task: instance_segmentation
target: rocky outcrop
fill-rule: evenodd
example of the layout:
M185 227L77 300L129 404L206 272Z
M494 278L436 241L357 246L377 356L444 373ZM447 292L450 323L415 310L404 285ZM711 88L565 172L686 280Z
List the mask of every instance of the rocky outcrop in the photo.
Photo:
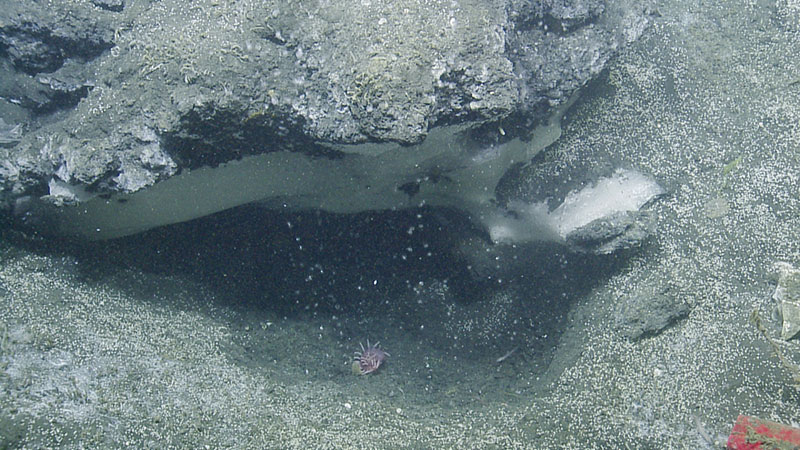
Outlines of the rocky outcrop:
M45 9L34 1L22 1L0 13L0 44L3 75L1 116L7 128L25 132L0 147L0 205L23 216L48 209L39 199L58 205L115 199L123 206L138 193L184 172L205 173L194 182L212 184L213 170L237 160L237 167L262 164L274 169L257 173L261 180L238 178L239 187L224 186L192 199L166 185L146 207L153 214L130 230L183 220L253 200L276 201L289 206L348 211L407 206L429 201L458 207L480 216L493 195L496 184L511 164L529 159L558 134L557 118L550 123L550 135L532 137L534 126L547 122L576 91L601 70L617 49L640 36L649 20L643 7L594 1L486 2L434 3L337 0L333 2L192 2L166 0L155 2L76 2ZM211 195L211 205L172 215L175 202L201 203Z

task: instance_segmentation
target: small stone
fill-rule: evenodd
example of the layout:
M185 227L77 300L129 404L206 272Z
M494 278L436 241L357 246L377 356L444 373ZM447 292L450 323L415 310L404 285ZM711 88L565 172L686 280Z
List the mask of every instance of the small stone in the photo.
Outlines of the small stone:
M624 299L619 306L616 319L617 327L625 336L632 340L653 336L658 334L674 323L688 316L690 307L683 301L675 296L668 290L661 291L650 288L644 289Z

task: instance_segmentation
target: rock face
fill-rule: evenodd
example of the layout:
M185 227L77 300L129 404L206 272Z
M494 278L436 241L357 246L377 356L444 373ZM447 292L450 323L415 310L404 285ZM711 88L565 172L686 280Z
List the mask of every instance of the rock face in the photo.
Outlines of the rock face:
M525 161L558 136L558 108L603 67L619 47L637 38L649 23L645 8L622 1L615 4L600 1L386 2L373 0L194 2L190 6L179 0L125 2L121 1L66 2L47 8L35 1L20 1L0 11L0 95L5 100L0 108L0 206L19 215L37 214L62 224L83 215L83 227L110 230L96 237L110 237L202 215L250 201L342 211L400 207L430 202L463 208L479 217L493 198L497 182L512 164ZM190 196L191 186L213 184L222 165L243 169L231 184ZM192 172L194 180L167 185L146 202L134 196L176 175ZM106 217L138 217L140 221L113 231L94 215L102 202ZM46 205L86 204L87 210L65 212ZM271 168L249 172L259 179L243 179L249 165ZM533 134L534 126L548 122L547 132ZM68 225L63 233L87 234Z

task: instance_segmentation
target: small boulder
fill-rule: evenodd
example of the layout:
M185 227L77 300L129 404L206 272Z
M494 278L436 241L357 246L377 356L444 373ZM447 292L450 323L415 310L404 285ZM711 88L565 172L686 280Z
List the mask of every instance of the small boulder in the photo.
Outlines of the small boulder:
M616 317L617 328L627 337L632 340L637 340L643 337L655 336L671 325L688 316L690 309L686 303L673 295L668 291L662 292L642 292L631 295L624 299L623 303L619 306Z

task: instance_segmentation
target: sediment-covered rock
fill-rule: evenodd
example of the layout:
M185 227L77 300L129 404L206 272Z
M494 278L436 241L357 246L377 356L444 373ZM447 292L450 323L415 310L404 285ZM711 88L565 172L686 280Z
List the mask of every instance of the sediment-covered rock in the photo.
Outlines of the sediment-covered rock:
M156 2L69 2L45 9L35 2L22 2L0 13L0 35L6 80L0 91L6 102L0 112L6 123L26 130L16 146L0 148L0 202L8 211L23 202L17 214L44 214L62 224L80 213L90 229L110 229L103 220L89 220L95 207L63 214L30 202L46 201L60 205L102 201L108 218L134 195L180 173L212 168L195 182L213 186L216 168L237 161L238 167L262 164L274 168L251 180L236 174L239 190L227 185L195 197L166 185L155 202L148 203L139 223L97 237L109 237L202 215L251 201L344 211L392 208L431 202L465 209L478 216L493 197L497 182L512 164L525 161L558 136L557 120L569 98L601 69L619 47L638 38L649 21L644 7L596 1L538 2L389 2L338 0L333 2L192 2L169 0ZM192 213L173 214L175 203L188 203ZM552 120L548 133L533 133L534 126Z

